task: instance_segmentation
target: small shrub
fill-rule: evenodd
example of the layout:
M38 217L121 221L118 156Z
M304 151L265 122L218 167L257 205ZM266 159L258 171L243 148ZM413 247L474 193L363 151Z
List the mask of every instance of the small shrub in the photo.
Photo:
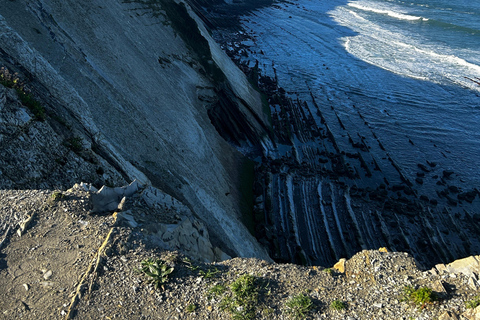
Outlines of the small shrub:
M34 114L34 118L39 121L44 121L46 116L45 115L45 110L43 106L36 100L34 98L31 94L24 91L23 89L19 88L15 88L16 91L22 104L28 108Z
M324 272L330 275L333 275L333 270L331 268L327 268L323 270Z
M226 292L227 288L223 285L220 284L212 286L207 292L207 295L208 299L212 299L215 297L222 295Z
M466 301L465 304L466 308L471 308L473 309L479 306L480 306L480 296L478 296L473 299L469 301Z
M53 201L57 201L61 200L65 198L65 195L63 193L59 192L54 192L53 194L52 192L51 198Z
M157 289L161 287L164 288L164 285L168 280L169 275L174 271L174 268L167 265L159 259L154 260L152 259L148 259L141 262L142 268L138 271L143 273L149 277L149 282L154 284Z
M190 313L194 312L197 308L198 307L194 304L189 304L186 308L186 312Z
M287 313L289 314L292 319L304 319L313 307L312 299L308 296L303 294L299 294L289 299L289 300L286 304L287 309Z
M220 304L220 308L231 313L233 319L237 320L250 320L255 318L256 310L258 302L258 296L259 292L258 283L258 279L254 276L246 274L241 276L234 282L230 285L231 293L223 298Z
M74 137L66 140L65 139L64 145L74 152L77 153L81 152L83 150L82 139L79 137Z
M0 70L0 84L6 87L15 89L22 104L28 108L34 115L35 120L41 121L45 121L45 110L43 106L37 101L25 86L23 82L20 79L17 73L11 73L7 68L3 67Z
M339 300L335 300L330 304L330 308L338 311L343 310L347 307L346 306L345 302Z
M210 268L206 271L202 270L199 271L199 274L204 278L212 278L217 274L221 272L216 268L212 269L210 269Z
M424 287L415 289L411 286L405 286L404 289L404 296L403 301L407 301L417 306L422 309L426 307L428 303L431 304L438 299L437 298L434 292L430 288Z

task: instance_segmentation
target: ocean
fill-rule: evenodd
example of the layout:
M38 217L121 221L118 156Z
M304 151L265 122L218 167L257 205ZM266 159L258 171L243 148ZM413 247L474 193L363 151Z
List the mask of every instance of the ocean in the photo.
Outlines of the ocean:
M334 135L342 135L341 130L334 130L337 115L348 129L365 137L374 133L405 173L413 178L417 170L416 163L427 161L438 163L443 169L455 171L460 181L469 186L478 186L480 181L480 20L480 3L469 1L424 0L420 2L392 0L325 1L317 0L300 0L291 2L280 2L271 7L260 9L242 18L242 25L249 38L241 43L248 48L248 57L240 57L253 65L257 60L263 73L277 78L280 86L306 100L311 91L324 108L325 116L330 122ZM335 113L328 111L330 105L334 105ZM368 123L368 127L363 125L364 120Z
M261 74L274 80L282 90L273 90L270 101L274 131L279 132L276 149L267 151L268 164L262 164L256 180L264 186L266 232L261 230L259 238L279 238L269 252L277 260L327 265L342 257L348 257L362 249L386 246L393 250L410 252L425 265L447 261L479 252L480 182L480 4L461 0L419 0L405 2L398 0L297 0L276 2L271 6L255 10L240 19L242 30L217 30L215 36L225 49L240 65L257 66ZM281 92L291 100L286 104Z

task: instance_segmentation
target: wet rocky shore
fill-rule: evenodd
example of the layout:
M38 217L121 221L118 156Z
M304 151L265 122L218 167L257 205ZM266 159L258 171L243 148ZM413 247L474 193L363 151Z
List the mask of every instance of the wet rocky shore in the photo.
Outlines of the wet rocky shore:
M350 257L360 250L386 246L395 251L405 251L410 253L421 263L427 267L476 253L480 250L479 235L480 192L476 187L465 188L460 179L452 169L439 167L435 161L418 162L415 168L402 168L381 143L389 137L379 137L371 128L369 136L364 136L354 128L346 128L335 109L335 100L328 105L320 103L315 92L293 92L281 87L278 83L275 65L265 66L250 58L251 50L259 50L251 45L255 40L247 32L219 29L214 32L215 37L229 55L263 93L271 113L272 127L272 149L263 148L263 154L253 151L249 156L256 160L255 192L256 198L255 210L256 238L268 248L270 254L276 261L328 265L343 257ZM353 106L365 126L369 128L369 124L359 111ZM327 120L325 112L336 115L335 121ZM406 172L416 172L413 177Z

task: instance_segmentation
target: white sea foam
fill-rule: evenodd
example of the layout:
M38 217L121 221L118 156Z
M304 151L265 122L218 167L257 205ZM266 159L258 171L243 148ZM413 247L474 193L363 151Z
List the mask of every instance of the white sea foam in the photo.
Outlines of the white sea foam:
M368 20L348 8L361 6L355 3L351 3L346 7L338 7L330 13L337 23L348 27L359 34L342 38L346 51L358 58L383 69L408 77L440 83L452 83L464 86L480 92L480 85L468 79L480 78L480 68L479 61L464 57L471 57L472 53L455 51L440 44L421 43L407 33L402 30L387 26Z
M394 11L371 7L362 5L356 2L350 2L352 3L348 3L348 6L364 11L374 12L375 13L387 15L394 18L402 20L412 21L419 20L428 20L428 19L418 16L411 15L397 12Z

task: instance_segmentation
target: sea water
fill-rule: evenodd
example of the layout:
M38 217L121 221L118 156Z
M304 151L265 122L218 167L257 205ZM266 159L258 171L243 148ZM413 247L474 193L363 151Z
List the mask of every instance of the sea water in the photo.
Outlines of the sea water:
M249 47L248 57L241 57L253 63L257 61L263 72L271 76L275 73L280 86L305 98L313 94L323 109L326 118L331 124L340 119L349 132L367 136L373 132L381 141L387 151L410 178L414 179L418 163L434 162L444 169L453 170L464 188L479 187L480 177L480 2L461 0L417 0L411 1L389 0L298 0L290 2L280 2L271 7L258 10L242 18L242 26L251 39L243 43ZM335 125L331 125L334 134L341 136L341 130L335 131Z

